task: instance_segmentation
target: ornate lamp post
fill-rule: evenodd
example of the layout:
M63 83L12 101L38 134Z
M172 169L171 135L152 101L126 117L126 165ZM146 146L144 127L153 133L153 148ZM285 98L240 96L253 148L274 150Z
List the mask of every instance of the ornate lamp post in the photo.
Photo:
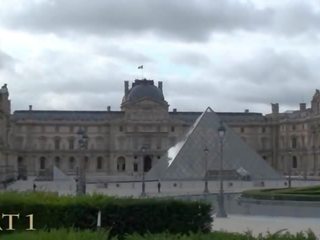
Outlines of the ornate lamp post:
M292 151L290 148L288 152L289 157L288 166L288 188L291 188L291 183L292 169L291 170L292 166Z
M142 165L142 189L141 196L144 197L146 196L145 187L145 173L144 169L145 171L144 166L145 168L144 163L145 153L147 149L145 146L142 146L141 149Z
M226 129L223 125L222 120L220 123L220 128L219 126L218 131L220 142L220 165L219 174L220 186L218 198L218 209L216 217L219 217L223 218L227 217L226 210L225 212L224 205L224 199L223 180L223 142L225 135Z
M206 146L204 150L205 156L205 168L204 183L205 183L204 186L204 192L205 194L209 193L208 184L208 173L207 175L208 169L208 153L209 151L207 147Z
M78 176L77 189L77 195L85 195L86 193L86 184L85 167L84 156L82 156L80 157L79 168ZM87 151L88 143L88 137L84 129L80 128L78 132L77 133L79 137L79 147L81 151L85 153L86 149Z

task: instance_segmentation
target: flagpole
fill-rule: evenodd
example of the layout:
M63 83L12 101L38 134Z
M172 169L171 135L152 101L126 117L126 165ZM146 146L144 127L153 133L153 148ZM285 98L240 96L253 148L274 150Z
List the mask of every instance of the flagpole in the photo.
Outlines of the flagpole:
M143 76L144 76L143 71L144 67L145 66L142 65L138 66L138 69L141 69L141 79L143 80L144 79Z

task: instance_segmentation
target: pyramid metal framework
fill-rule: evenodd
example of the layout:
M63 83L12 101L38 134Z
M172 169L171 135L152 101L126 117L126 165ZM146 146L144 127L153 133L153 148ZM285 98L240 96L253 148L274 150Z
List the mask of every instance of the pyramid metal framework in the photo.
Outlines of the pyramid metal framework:
M201 115L190 129L188 133L174 146L169 149L167 156L161 158L153 168L146 174L146 179L153 180L180 180L178 179L190 180L203 179L206 173L209 179L213 179L217 177L220 165L220 140L217 129L220 127L221 121L216 113L209 107ZM226 131L223 144L223 177L226 179L265 180L270 179L282 179L281 175L278 173L230 128L225 124ZM208 150L206 154L205 148Z

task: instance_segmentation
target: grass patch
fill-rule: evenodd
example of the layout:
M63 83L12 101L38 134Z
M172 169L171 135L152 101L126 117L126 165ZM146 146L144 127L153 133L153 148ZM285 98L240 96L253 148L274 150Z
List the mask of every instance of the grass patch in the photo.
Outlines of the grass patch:
M282 234L273 233L273 234L270 233L265 235L253 236L250 232L244 233L231 233L223 232L201 233L177 234L162 233L156 234L143 234L145 235L135 234L127 235L119 237L115 236L111 237L108 232L100 231L91 231L87 230L83 231L78 231L70 229L62 229L58 230L46 231L27 232L15 233L2 236L2 240L54 240L58 239L69 240L104 240L108 239L117 240L223 240L291 240L316 240L316 237L314 233L310 231L297 233L298 234L291 234L287 232Z

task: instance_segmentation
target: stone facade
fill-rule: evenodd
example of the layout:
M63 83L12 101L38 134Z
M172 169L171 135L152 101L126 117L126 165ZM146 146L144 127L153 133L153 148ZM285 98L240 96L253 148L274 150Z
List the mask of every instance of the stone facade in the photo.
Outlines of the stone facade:
M14 167L17 176L32 175L38 175L50 170L55 165L68 174L75 174L81 158L84 158L86 171L88 177L119 176L125 177L140 176L143 170L148 171L182 135L186 133L195 120L200 116L201 112L181 112L176 110L168 111L169 105L164 99L162 81L156 87L153 80L134 80L130 88L129 82L125 81L123 98L120 111L112 111L110 107L105 111L36 111L30 106L29 110L16 111L11 115L9 93L6 84L0 89L0 164L2 168ZM260 113L242 112L223 112L217 114L225 122L268 162L276 169L286 174L290 169L294 175L311 176L320 174L320 165L319 161L320 149L320 93L317 89L311 103L311 108L307 108L305 103L301 103L299 110L280 113L278 104L272 104L272 113L265 115ZM85 130L89 138L88 147L83 151L79 150L79 137L77 133L81 127Z

